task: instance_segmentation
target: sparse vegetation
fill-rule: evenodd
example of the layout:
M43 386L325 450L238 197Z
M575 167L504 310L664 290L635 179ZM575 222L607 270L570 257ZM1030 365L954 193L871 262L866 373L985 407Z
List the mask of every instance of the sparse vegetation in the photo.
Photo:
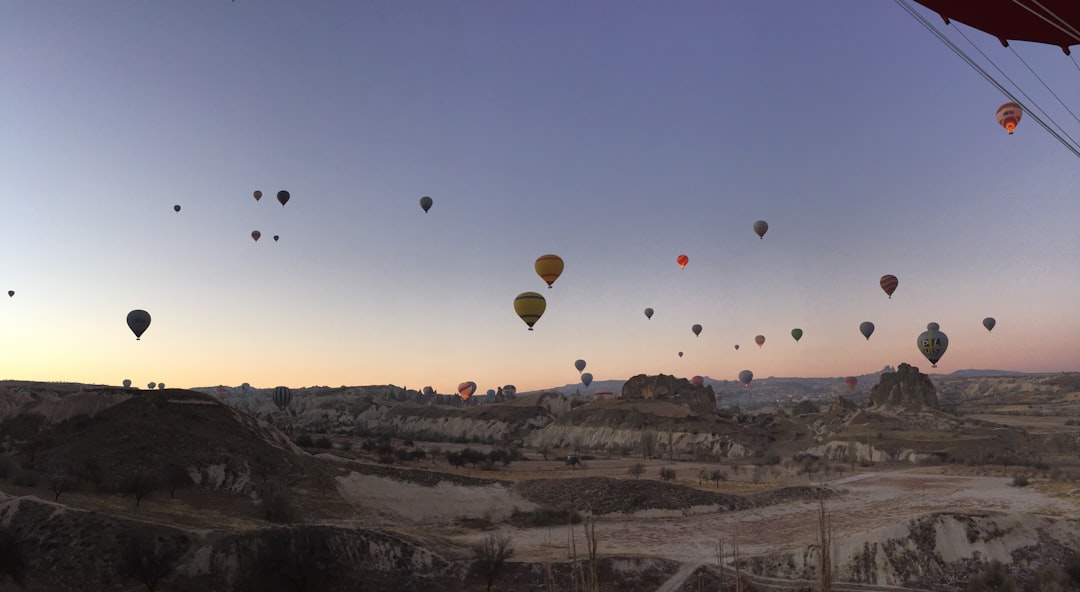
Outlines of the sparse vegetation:
M179 552L174 543L168 540L157 537L150 530L137 530L131 534L122 556L119 572L123 575L134 578L144 584L149 592L154 592L161 581L172 573L179 558Z
M49 486L54 495L54 501L57 501L62 493L72 490L77 483L74 478L70 477L65 469L57 469L50 472L48 476Z
M1012 485L1018 487L1024 487L1030 484L1027 476L1021 473L1019 473L1014 475L1012 482Z
M637 479L644 473L645 469L644 464L640 463L635 463L628 468L627 473Z
M580 523L582 518L578 512L572 509L558 510L545 507L539 507L531 511L521 511L515 508L507 521L512 525L519 528L527 528L546 527Z
M485 579L487 592L490 592L495 581L503 569L505 562L513 556L514 552L509 536L501 535L489 534L470 546L474 556L474 569Z
M125 495L129 495L135 498L136 502L136 509L140 506L142 500L150 496L159 486L157 479L149 473L139 470L125 480L121 485L121 493Z
M675 470L668 467L661 467L658 472L661 480L668 482L675 480L676 476Z
M296 521L297 513L293 504L287 493L276 487L264 487L259 492L263 514L268 521L278 523L291 523Z

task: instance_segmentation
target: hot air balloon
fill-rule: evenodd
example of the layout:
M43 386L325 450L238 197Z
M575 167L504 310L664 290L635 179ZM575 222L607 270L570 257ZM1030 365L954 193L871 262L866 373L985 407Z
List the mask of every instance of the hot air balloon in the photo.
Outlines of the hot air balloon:
M463 400L467 400L476 390L476 386L475 382L469 381L458 384L458 394Z
M253 194L255 200L258 202L261 198L263 194L260 190L256 190Z
M1058 46L1068 53L1069 46L1079 43L1074 27L1080 22L1080 5L1071 0L1044 0L1027 2L1011 0L984 0L963 2L955 0L915 0L920 4L939 13L948 25L951 20L958 21L996 37L1004 46L1008 46L1008 40L1028 41Z
M651 319L655 311L651 308L647 308L643 311L647 319Z
M1007 102L999 107L996 113L997 122L1011 135L1014 133L1015 129L1021 118L1023 113L1021 106L1013 102Z
M680 254L677 258L677 262L681 269L685 269L685 268L689 261L688 256L684 254Z
M166 387L165 383L158 383L157 388L158 386L158 390L164 390Z
M582 372L586 366L586 361L581 359L577 359L574 364L576 369L580 372Z
M734 347L735 350L738 351L740 347L739 344L735 344Z
M156 388L156 384L155 382L151 382L147 384L148 388L148 389L152 390Z
M516 313L527 325L529 330L533 331L533 326L540 318L546 309L546 301L542 295L534 292L523 292L516 297L514 303L514 308Z
M276 243L279 239L279 235L274 235L273 238L273 239Z
M754 221L753 228L755 232L762 240L769 227L767 222L763 220Z
M257 230L253 231L252 230L251 236L253 240L257 242L261 236L261 232Z
M946 335L939 330L936 323L932 323L927 325L927 330L920 334L917 340L917 345L921 353L932 363L932 367L936 367L936 363L943 356L947 349L948 345L948 339Z
M800 328L796 328L792 329L791 334L795 341L798 342L801 338L803 334L803 330Z
M850 376L845 379L844 384L850 389L848 390L853 390L857 384L858 380L855 376Z
M503 391L504 395L509 398L513 398L516 393L516 385L503 385Z
M124 388L130 388L132 383L133 382L129 379L125 379L122 384Z
M702 376L698 375L696 376L695 376L691 379L691 383L695 386L699 387L702 386L704 380Z
M938 331L940 328L939 324L935 322L932 322L927 324L927 330L932 331Z
M559 256L552 254L546 254L536 259L534 266L536 273L548 284L549 290L564 270L564 262Z
M680 358L683 357L684 353L681 351L677 353Z
M282 206L284 207L286 203L290 200L290 194L287 190L282 190L277 193L277 199Z
M15 293L15 291L13 290L9 290L8 293L9 297L13 297Z
M586 372L581 375L581 382L587 387L589 387L593 379L593 377L591 373Z
M882 290L891 298L898 285L898 280L896 276L892 275L884 275L879 279L879 284Z
M748 387L753 378L753 373L749 370L744 370L739 373L738 377L739 381L743 383L744 387Z
M874 323L867 321L863 321L859 326L859 330L862 335L868 340L873 333L875 329Z
M985 317L982 322L983 326L989 331L992 331L996 324L996 320L992 317Z
M765 337L762 335L757 335L755 338L755 343L760 347L758 348L762 347L765 342Z
M699 336L702 330L702 326L699 324L694 324L691 328L692 332L696 335L694 336Z
M276 386L272 393L272 402L278 407L280 411L285 411L291 401L292 395L289 387L283 386Z
M424 212L427 213L433 205L433 201L431 197L425 196L420 199L420 205Z
M179 212L181 211L181 206L179 205L174 205L174 211L178 213Z
M133 310L128 313L126 320L128 326L135 335L138 341L141 336L150 325L151 319L149 313L144 310Z
M496 395L496 391L493 389L489 389L486 391L486 395L489 400L494 400Z

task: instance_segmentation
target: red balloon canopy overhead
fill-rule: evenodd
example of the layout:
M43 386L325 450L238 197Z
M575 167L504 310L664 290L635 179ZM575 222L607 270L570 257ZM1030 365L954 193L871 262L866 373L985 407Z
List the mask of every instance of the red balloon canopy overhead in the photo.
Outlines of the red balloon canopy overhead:
M997 37L1003 45L1007 46L1010 40L1035 42L1058 46L1068 54L1070 46L1080 44L1080 3L1073 0L914 0L918 3L938 13L946 21L955 20Z

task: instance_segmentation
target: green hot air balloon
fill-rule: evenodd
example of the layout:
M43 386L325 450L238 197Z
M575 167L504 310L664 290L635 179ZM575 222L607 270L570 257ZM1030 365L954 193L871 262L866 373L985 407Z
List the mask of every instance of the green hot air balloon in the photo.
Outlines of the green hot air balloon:
M937 323L930 323L927 327L927 331L922 332L917 339L917 345L920 352L932 363L932 367L937 367L936 364L945 353L948 346L948 339L946 335L939 330Z
M860 324L859 329L860 333L868 340L873 333L875 329L874 323L867 321L865 321Z
M801 338L803 334L803 330L800 328L796 328L792 329L791 334L795 341L798 342Z

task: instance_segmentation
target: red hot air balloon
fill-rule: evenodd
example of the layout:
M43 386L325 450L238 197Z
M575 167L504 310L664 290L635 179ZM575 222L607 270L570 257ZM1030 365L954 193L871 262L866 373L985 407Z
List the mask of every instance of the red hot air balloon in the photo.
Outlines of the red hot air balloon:
M261 236L261 232L257 230L256 230L251 233L251 238L252 236L253 240L257 242Z
M885 275L880 278L879 283L882 290L891 298L898 285L898 278L893 275Z
M469 381L458 384L458 393L460 397L464 400L466 400L475 392L477 387L475 383L476 382Z
M853 376L850 376L845 379L844 383L850 390L854 389L858 382L857 378Z
M691 379L691 383L695 386L699 387L702 386L704 380L702 376L698 375L699 376L695 376Z
M677 258L677 262L681 269L685 269L685 268L689 261L688 256L684 254L680 254Z

